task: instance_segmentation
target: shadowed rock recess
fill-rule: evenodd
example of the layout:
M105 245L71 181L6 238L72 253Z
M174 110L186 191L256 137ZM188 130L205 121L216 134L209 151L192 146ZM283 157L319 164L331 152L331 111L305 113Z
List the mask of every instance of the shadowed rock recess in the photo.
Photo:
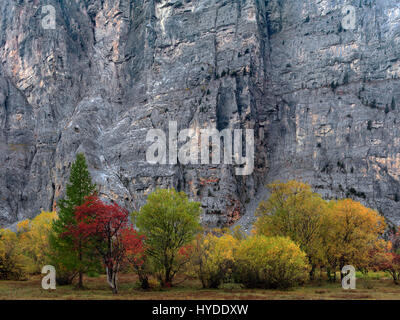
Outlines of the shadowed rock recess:
M264 184L277 179L296 179L308 182L327 199L350 197L376 209L393 222L400 223L400 118L400 3L396 0L317 1L283 0L260 1L254 0L80 0L0 0L0 226L6 226L54 208L59 197L63 195L71 164L78 152L85 152L93 178L99 187L101 195L117 201L131 210L139 209L148 194L157 187L176 187L203 204L202 224L209 226L232 225L241 217L251 222L256 200L265 192ZM146 162L146 134L151 127L168 131L168 121L178 121L178 129L207 127L255 129L255 169L251 176L235 176L235 165L151 165ZM348 31L342 27L342 9L348 3L356 8L356 28ZM56 30L42 28L42 6L51 4L56 9Z

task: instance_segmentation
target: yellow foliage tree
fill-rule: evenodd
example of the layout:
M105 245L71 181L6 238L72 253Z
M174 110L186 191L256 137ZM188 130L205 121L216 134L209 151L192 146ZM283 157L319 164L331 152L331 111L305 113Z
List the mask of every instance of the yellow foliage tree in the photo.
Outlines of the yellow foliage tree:
M333 272L339 268L339 272L345 265L352 265L359 269L366 269L370 264L370 257L369 252L380 246L380 238L384 232L386 226L384 218L379 215L377 211L367 208L360 203L350 199L329 202L329 228L324 241L324 245L326 252L327 264Z
M26 258L22 253L22 249L19 245L18 239L17 235L13 232L7 229L0 229L0 280L18 280L25 279L26 275Z
M20 222L17 226L17 232L19 240L19 245L27 260L27 271L33 274L41 272L42 267L48 263L48 257L50 245L49 244L49 236L52 229L52 224L53 220L57 219L57 212L47 212L43 211L43 212L31 220L28 219Z
M196 241L195 250L190 267L200 280L204 288L218 288L226 278L227 280L231 273L234 262L233 253L238 244L239 241L230 234L218 234L218 232L210 233L204 236L199 236Z
M324 249L322 245L322 239L327 229L327 202L323 200L319 194L312 192L310 185L293 180L285 183L277 181L267 186L271 192L269 199L260 203L256 213L258 219L255 224L255 230L256 234L268 236L279 236L288 237L300 246L300 247L307 255L310 266L311 264L310 278L313 278L315 269L324 259Z

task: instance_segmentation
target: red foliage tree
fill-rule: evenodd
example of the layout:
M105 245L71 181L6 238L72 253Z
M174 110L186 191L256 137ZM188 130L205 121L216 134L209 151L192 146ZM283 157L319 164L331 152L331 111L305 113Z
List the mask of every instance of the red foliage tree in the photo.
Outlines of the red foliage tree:
M106 271L108 284L111 286L113 293L118 293L118 273L123 265L127 260L127 256L141 256L144 250L143 243L143 236L139 236L132 226L129 221L129 212L117 204L107 204L100 200L96 194L86 198L86 202L83 205L76 208L75 213L77 225L66 232L70 234L76 239L84 239L92 243L94 247L102 258ZM135 262L140 264L140 260Z
M379 254L378 255L376 260L375 269L378 270L388 272L392 277L395 284L399 284L400 276L400 255L396 253L392 252L384 252Z
M400 235L399 230L394 229L389 233L389 237L388 237L391 244L391 249L389 253L388 254L388 259L387 259L389 262L387 266L386 265L386 270L390 273L393 279L395 284L399 284L400 278Z
M374 270L378 270L388 272L392 277L395 284L399 284L400 278L400 233L396 229L392 229L387 236L387 242L381 241L381 245L377 247L370 253L371 259L371 263Z

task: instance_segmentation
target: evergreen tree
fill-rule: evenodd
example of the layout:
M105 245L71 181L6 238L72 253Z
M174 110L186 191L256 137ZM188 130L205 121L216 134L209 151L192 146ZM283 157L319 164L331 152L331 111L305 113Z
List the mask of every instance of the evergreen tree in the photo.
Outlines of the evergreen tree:
M96 191L96 187L91 181L91 177L86 164L85 156L82 154L78 154L74 163L72 164L69 182L66 187L66 193L64 198L58 200L58 211L59 219L55 220L52 227L53 231L50 236L51 256L61 282L70 283L78 273L79 277L78 287L83 288L83 272L96 268L98 263L94 256L94 249L83 245L83 242L75 239L67 233L71 227L76 226L75 209L85 203L85 197L92 195Z

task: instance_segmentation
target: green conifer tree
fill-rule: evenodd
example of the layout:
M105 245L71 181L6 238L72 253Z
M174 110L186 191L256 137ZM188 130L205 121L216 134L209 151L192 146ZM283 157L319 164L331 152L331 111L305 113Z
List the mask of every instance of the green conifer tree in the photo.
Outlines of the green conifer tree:
M96 186L92 183L90 174L88 170L84 154L78 154L74 163L72 164L69 182L66 187L66 193L64 198L58 200L58 219L54 221L50 241L52 260L55 265L60 280L66 284L71 282L76 275L79 275L78 288L83 288L83 272L97 268L99 262L94 255L95 250L89 247L88 244L80 239L75 239L71 236L67 236L64 234L71 226L76 225L74 211L76 207L84 204L86 196L93 194L96 190Z

